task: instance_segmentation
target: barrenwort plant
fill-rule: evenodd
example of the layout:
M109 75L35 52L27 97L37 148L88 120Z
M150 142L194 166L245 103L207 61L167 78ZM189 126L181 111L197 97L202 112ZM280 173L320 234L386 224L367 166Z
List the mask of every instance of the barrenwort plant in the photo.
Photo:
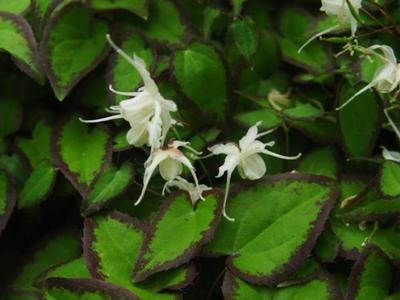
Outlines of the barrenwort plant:
M212 300L391 300L400 299L400 62L400 2L393 0L296 0L290 1L226 0L0 0L0 246L0 300L162 300L175 299Z

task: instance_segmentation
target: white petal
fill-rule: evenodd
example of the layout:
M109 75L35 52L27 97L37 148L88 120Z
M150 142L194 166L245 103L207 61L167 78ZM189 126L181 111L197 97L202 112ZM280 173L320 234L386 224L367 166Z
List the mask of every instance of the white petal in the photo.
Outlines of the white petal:
M384 45L374 45L369 47L368 48L368 49L375 50L381 50L383 53L383 58L382 58L386 63L393 64L397 64L397 60L393 50L390 46Z
M224 198L223 204L223 208L222 212L224 217L229 221L235 221L235 219L228 216L226 212L226 207L228 195L229 194L230 184L232 172L230 171L228 171L226 183Z
M236 154L228 154L226 157L223 165L219 167L219 172L217 176L216 177L218 178L224 175L225 172L233 172L234 168L235 169L239 162L240 158L240 154L238 153Z
M156 102L155 101L154 108L154 113L153 117L149 123L148 124L148 129L149 137L148 144L151 148L152 150L155 149L159 148L161 143L162 126L161 113L161 109L160 105Z
M133 145L136 147L142 147L143 145L147 143L148 137L147 127L146 124L139 124L129 130L126 137L129 144Z
M228 144L218 144L208 148L208 149L212 154L216 155L223 154L229 155L227 154L237 154L239 153L239 149L235 144L231 143L226 143Z
M199 185L199 184L197 176L195 172L195 170L191 163L189 159L182 154L181 156L177 157L178 162L179 161L189 169L189 171L190 171L195 183L195 185L198 189ZM201 199L203 199L203 198L200 194Z
M288 160L293 160L298 159L301 155L301 153L297 154L299 155L293 156L286 156L270 151L266 149L264 149L262 153L278 158Z
M138 205L141 201L144 195L147 188L149 182L154 172L159 164L168 157L168 153L166 151L160 150L152 153L148 160L146 162L146 167L145 172L143 178L143 187L140 195L138 199L135 203L134 205Z
M383 147L382 146L383 152L382 150L382 155L385 160L390 160L398 162L400 162L400 152L394 151L389 151L387 148Z
M256 154L251 155L246 157L242 157L239 166L243 171L243 172L247 179L254 180L261 178L266 172L266 166L264 161L261 156L257 154Z
M182 164L178 161L170 157L168 157L160 163L159 168L160 174L164 180L170 181L174 179L179 175L182 173Z
M248 144L252 143L253 141L257 139L258 133L258 127L261 123L261 121L258 121L257 123L249 128L245 136L240 139L239 144L240 148L242 149L246 148Z

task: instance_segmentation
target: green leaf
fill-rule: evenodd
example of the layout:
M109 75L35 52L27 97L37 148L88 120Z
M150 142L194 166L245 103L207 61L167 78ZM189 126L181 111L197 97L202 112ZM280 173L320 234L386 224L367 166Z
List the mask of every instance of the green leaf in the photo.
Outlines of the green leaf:
M28 178L22 190L19 194L18 199L18 208L21 209L37 205L46 198L51 191L55 181L57 173L52 164L48 160L44 160L37 164Z
M287 108L282 110L282 112L285 116L289 118L300 119L314 119L323 115L323 110L319 107L317 107L308 102L295 101L294 106Z
M38 122L33 130L31 139L20 137L17 139L17 143L18 147L28 160L31 167L34 168L42 161L45 159L51 161L52 159L50 146L51 128L45 121Z
M240 13L241 13L244 2L248 1L246 0L230 0L231 3L233 7L233 15L236 16L240 15Z
M6 173L0 170L0 235L6 226L9 219L14 208L16 200L16 193Z
M142 81L142 79L140 75L133 66L122 57L115 52L110 56L110 76L108 82L115 89L119 91L130 92L135 91L139 86ZM130 55L134 54L142 58L146 63L150 68L154 60L153 54L151 49L146 47L144 40L136 33L131 33L124 38L121 43L121 49ZM111 93L115 103L118 104L122 100L126 99L126 96L115 95Z
M328 119L323 118L319 118L315 120L300 120L288 119L289 124L303 133L307 136L316 141L320 143L320 142L331 143L335 142L338 138L337 133L336 123Z
M252 126L259 121L262 121L261 127L264 129L271 129L279 126L282 124L282 120L278 114L278 113L271 109L265 108L262 109L244 112L238 113L240 114L235 115L235 120L247 127Z
M0 156L0 170L6 171L5 172L9 175L10 175L14 183L17 190L20 190L23 186L25 182L29 175L29 173L26 169L21 158L16 154L15 153L9 156L8 155L4 155Z
M11 0L13 1L7 0L0 0L0 11L7 12L17 15L19 15L23 14L28 11L29 8L31 4L31 0Z
M42 244L37 250L32 253L30 261L24 265L17 277L12 286L14 290L21 291L35 291L33 285L37 276L52 266L57 265L72 260L80 255L80 241L77 235L67 232L68 233L59 234Z
M347 154L352 157L364 157L369 155L374 147L376 139L380 129L382 120L382 110L380 100L372 91L366 91L346 106L338 111L337 115L343 147ZM352 87L348 84L344 84L339 92L337 106L341 105L359 90L363 86L357 85Z
M126 290L115 285L97 280L89 279L73 279L55 278L51 278L46 281L46 285L44 290L42 299L45 300L140 300L137 296Z
M158 42L170 45L174 45L181 44L185 38L186 26L182 22L180 13L174 3L168 0L152 0L149 9L149 17L144 26L144 33L147 38L154 40Z
M141 281L154 273L176 267L188 261L198 254L202 245L210 240L215 230L221 215L221 206L220 195L215 193L208 193L205 197L205 201L199 201L195 209L193 207L188 195L179 194L171 197L160 209L152 222L150 230L143 245L133 273L133 277L135 281ZM179 239L173 238L179 233Z
M285 300L291 299L300 300L307 300L311 299L318 300L332 300L341 299L341 295L335 282L333 282L331 278L323 275L318 275L318 277L310 281L303 284L293 285L287 287L277 288L270 288L251 284L246 282L235 276L228 271L226 272L222 288L225 299L236 300Z
M116 9L127 10L135 14L144 19L147 19L148 15L148 0L116 0L118 1L112 0L85 0L88 5L93 9L98 10L109 10Z
M92 278L88 270L84 260L82 257L81 257L55 267L52 267L48 270L40 277L40 281L43 281L49 278L72 278L70 279L77 278Z
M380 220L393 219L397 217L400 213L400 199L388 200L383 199L378 190L375 186L369 186L354 200L355 204L350 204L340 212L339 217L347 222L352 221L375 221Z
M228 262L229 268L246 281L271 286L280 281L304 263L315 244L316 240L322 229L335 200L338 195L334 182L324 177L302 174L284 174L275 176L269 176L262 180L255 183L249 188L240 191L230 199L227 205L227 214L235 219L235 223L223 220L218 228L214 239L205 249L211 253L231 255Z
M86 125L79 121L78 116L72 116L56 133L56 138L54 139L53 152L53 157L56 165L63 173L74 185L82 195L85 195L91 183L102 170L109 165L111 158L111 139L108 133L100 127L96 127L89 131Z
M156 294L166 286L160 286L158 282L154 283L159 286L156 288L152 283L144 286L133 284L132 279L132 271L137 260L145 235L145 225L139 221L116 211L107 215L100 215L93 218L89 218L85 220L84 231L84 256L89 270L94 278L104 280L130 290L142 299L173 299L172 295Z
M360 257L354 265L349 276L348 291L347 299L352 300L377 300L386 299L389 295L391 284L392 272L390 263L386 256L379 250L373 247L367 247L363 252Z
M53 0L32 0L31 7L32 5L32 22L36 35L41 38L43 33L43 28L45 24L45 22L49 16L52 10L56 9L57 3ZM57 4L63 4L62 2L61 2Z
M311 43L298 54L298 51L302 45L307 39L306 34L309 26L313 19L301 9L292 7L287 7L283 12L280 21L280 29L281 35L278 39L280 44L283 57L287 62L315 73L321 73L326 69L330 63L329 57L322 44L317 42Z
M204 44L196 43L192 43L188 49L176 51L172 61L173 67L173 73L177 86L177 90L182 93L198 107L202 112L216 114L221 121L225 116L226 104L228 96L227 85L227 79L225 67L216 51L213 47Z
M400 197L400 164L394 161L386 160L382 164L380 172L379 183L379 189L383 196L392 198L393 197Z
M231 28L234 41L240 52L248 62L251 58L255 53L258 45L258 37L256 27L254 22L252 18L246 16L242 18L234 20L230 28Z
M44 83L44 78L40 67L38 49L33 33L30 26L24 18L10 13L0 12L0 32L2 37L0 41L0 49L12 55L18 67L24 72L40 83Z
M209 39L212 33L213 26L218 17L221 15L221 10L215 7L208 6L204 9L203 16L203 35L205 40Z
M338 165L335 156L334 150L330 147L324 147L322 148L316 149L304 156L297 168L297 170L301 172L308 173L330 177L335 179L337 175L338 171Z
M324 262L334 262L335 259L338 253L338 246L339 246L337 237L335 235L329 226L327 226L318 239L315 247L314 250L315 255L318 257L319 261Z
M102 207L106 206L109 201L114 198L121 194L128 186L132 179L134 174L132 166L128 163L124 163L118 170L116 167L112 166L107 169L95 180L91 186L89 191L87 197L82 204L82 211L86 214L90 214L101 209Z
M107 53L109 48L106 39L106 35L108 32L108 27L106 23L93 18L90 12L83 5L76 3L72 3L65 6L61 9L53 13L48 23L47 23L43 40L44 58L45 69L56 96L59 100L63 100L74 86L87 74L97 66Z
M127 149L132 148L132 145L128 143L126 135L128 135L127 134L126 130L122 131L121 131L114 136L113 143L113 151L115 151L115 152L127 150Z
M20 101L14 100L2 99L0 102L0 137L4 137L11 134L15 132L20 128L22 121L22 109Z

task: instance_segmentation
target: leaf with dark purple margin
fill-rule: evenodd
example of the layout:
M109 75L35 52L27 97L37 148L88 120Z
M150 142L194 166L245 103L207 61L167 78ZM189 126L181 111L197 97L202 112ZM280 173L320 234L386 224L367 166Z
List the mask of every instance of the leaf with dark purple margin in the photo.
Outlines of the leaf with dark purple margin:
M134 284L131 279L131 274L138 257L140 248L145 237L146 225L143 223L129 216L115 211L107 215L99 215L93 218L86 218L84 225L84 243L83 247L85 260L92 277L112 283L125 288L131 291L142 299L150 300L155 299L174 299L177 295L157 293L167 286L158 286L159 283L143 285ZM168 278L168 274L164 275Z
M316 243L316 245L314 249L314 253L318 259L320 261L325 263L328 262L334 262L334 261L338 254L339 246L339 242L337 238L328 223L326 227L319 237Z
M150 2L149 11L149 15L148 19L143 26L143 31L146 38L154 41L164 46L176 46L184 43L187 35L188 28L183 22L181 14L174 2L167 0L154 0Z
M37 205L47 197L51 192L56 178L57 172L51 163L47 160L43 160L37 164L28 178L18 196L18 209L21 209Z
M43 120L38 122L33 130L32 134L32 138L18 137L17 140L17 145L19 149L27 159L31 168L33 168L44 159L51 161L52 160L50 144L51 132L51 127Z
M33 33L30 26L24 18L7 12L0 12L0 28L2 32L2 37L0 43L0 49L10 53L13 57L17 66L24 72L40 83L44 83L44 77L41 70L41 67L37 44Z
M65 122L59 125L53 133L51 141L53 160L55 164L80 193L85 198L90 185L100 172L110 164L112 153L112 139L108 132L101 127L92 128L89 132L89 127L78 120L77 116L73 115Z
M104 59L108 52L109 48L106 39L106 35L108 32L108 26L105 22L95 19L89 10L77 2L73 2L64 6L52 14L49 21L46 26L43 41L43 57L45 69L56 96L60 101L64 99L75 85L87 74L92 70Z
M57 232L59 233L48 240L40 242L36 248L29 256L27 261L23 266L12 285L12 289L16 291L20 291L33 292L37 291L34 285L36 278L46 270L52 266L67 262L74 258L79 257L81 249L80 248L80 238L73 232L67 232L63 233Z
M352 201L356 202L350 206L350 204L339 212L338 217L347 222L356 221L354 222L369 221L382 221L386 220L395 219L400 213L400 199L396 199L388 200L383 199L375 185L369 185Z
M391 286L392 272L392 268L389 260L381 250L371 246L367 246L362 253L354 265L351 271L348 282L348 292L346 300L377 300L386 299L389 295Z
M227 271L224 278L222 289L225 300L257 300L261 299L268 300L279 299L286 300L290 299L303 300L307 300L311 299L318 300L339 300L343 299L337 284L330 275L324 272L317 272L310 281L302 284L288 286L280 288L270 288L262 286L253 285L244 281L238 277L234 276L230 271Z
M142 281L149 276L158 272L168 270L179 266L187 262L197 255L204 244L210 241L220 220L222 207L221 194L219 190L214 190L204 194L205 201L198 201L194 209L187 194L174 194L164 203L152 221L149 231L146 235L141 251L133 272L133 279L136 281ZM179 239L176 238L179 233Z
M26 13L29 9L31 5L31 0L11 0L13 1L7 0L0 0L0 11L5 12L11 13L15 15L22 15Z
M334 179L337 177L338 171L338 165L334 149L330 147L324 147L322 148L317 148L303 157L297 168L298 171L301 172L330 177Z
M386 160L382 163L379 174L379 187L381 194L385 197L389 198L400 197L400 165L398 162Z
M194 104L199 111L208 114L213 114L217 116L219 120L223 120L227 105L227 101L230 96L228 87L229 81L229 76L225 65L220 55L212 46L200 43L194 43L185 49L176 51L173 56L171 62L171 71L174 78L174 82L177 92L190 102Z
M146 20L148 17L148 10L149 0L83 0L92 9L101 11L104 10L112 10L116 9L121 10L127 10Z
M86 198L83 200L81 210L84 215L91 214L101 209L106 206L110 201L118 196L124 192L127 188L132 180L134 173L133 168L131 164L127 162L122 165L119 169L113 166L111 166L98 176L92 183L90 187Z
M16 192L11 182L9 176L5 172L0 170L0 235L6 226L9 219L13 211L14 207L16 203Z
M381 100L379 98L373 91L366 91L360 95L346 106L341 109L337 112L337 117L340 133L342 145L343 148L350 157L364 157L370 155L373 149L381 127L383 117ZM342 85L337 94L337 108L346 101L360 89L364 86L362 85L351 86L346 83Z
M229 254L228 263L230 270L243 279L250 282L271 286L286 279L288 275L292 273L305 262L321 232L338 195L338 191L333 180L326 177L307 174L293 173L288 173L280 175L270 176L243 187L238 187L237 192L233 193L227 205L227 214L235 219L235 223L223 220L217 230L215 239L207 246L206 251L217 254Z
M75 279L51 278L47 280L41 299L44 300L67 300L65 299L82 300L92 299L101 300L140 300L140 298L128 290L106 282L94 279Z
M81 279L85 278L90 279L91 275L88 270L83 257L81 257L72 260L66 263L59 265L53 266L46 270L36 278L35 282L35 286L42 288L45 282L48 278L62 278L77 279L77 278Z
M120 55L114 51L109 59L108 76L107 84L112 86L115 90L126 92L132 92L136 91L142 81L142 78L135 68ZM125 34L120 43L120 48L129 55L135 54L144 60L148 68L152 66L154 59L154 55L155 55L151 49L146 47L145 41L142 38L136 31ZM111 92L110 93L113 103L117 104L121 101L128 98L125 96L117 95Z

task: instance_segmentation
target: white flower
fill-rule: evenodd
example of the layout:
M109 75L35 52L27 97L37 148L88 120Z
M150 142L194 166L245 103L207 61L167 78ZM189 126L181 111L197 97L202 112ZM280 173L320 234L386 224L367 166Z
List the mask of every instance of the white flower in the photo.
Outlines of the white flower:
M385 160L389 160L393 161L400 162L400 152L394 151L390 151L384 147L382 145L383 152L382 150L382 155Z
M137 70L142 78L144 86L139 88L137 92L120 92L115 90L110 86L110 90L116 94L131 97L133 97L126 100L121 101L118 106L111 106L108 111L114 115L104 118L93 120L81 120L82 122L93 123L117 119L124 119L129 122L131 128L127 134L127 140L129 144L140 147L146 144L153 149L159 148L163 143L170 128L175 122L170 116L170 112L177 112L177 105L171 100L165 99L160 93L156 84L150 76L143 60L135 55L132 58L121 50L111 39L109 35L106 36L111 46Z
M220 177L227 173L226 191L225 192L223 208L223 214L230 222L235 220L226 215L226 202L228 195L232 172L233 173L237 166L240 176L244 179L256 180L262 177L266 172L266 166L263 159L259 154L265 154L283 159L296 159L300 157L300 153L296 156L292 157L284 156L265 149L267 146L270 147L274 145L274 141L267 143L263 143L257 139L272 132L273 130L265 131L267 132L258 133L258 127L262 122L257 122L254 126L250 127L245 136L239 141L239 145L232 143L222 144L218 144L209 148L213 155L223 154L227 155L223 165L219 167L219 172L217 177Z
M190 150L196 152L188 146L189 142L174 141L165 148L160 148L153 151L150 155L148 159L145 163L145 170L143 180L143 186L142 191L138 199L135 203L137 206L141 201L144 195L150 180L157 167L158 167L160 174L165 181L170 182L177 178L182 172L183 167L181 166L183 165L187 167L191 173L195 183L195 187L199 187L199 185L195 170L190 161L179 149L180 147L184 147Z
M213 189L203 184L201 184L197 186L183 178L179 176L177 176L174 180L170 181L167 182L164 187L163 192L163 196L166 189L169 193L169 187L176 187L180 189L181 190L188 192L192 203L194 206L199 199L203 199L202 194L204 192Z
M363 93L367 90L373 87L380 93L389 93L393 91L399 85L400 81L400 64L398 64L392 48L386 45L374 45L368 48L367 48L365 52L372 51L373 55L374 55L381 59L383 63L382 67L377 70L373 78L370 83L356 93L351 97L343 104L336 109L339 110L347 105L354 99L358 96ZM376 52L373 50L381 50L382 54Z
M321 0L321 6L320 10L325 12L329 16L333 16L337 17L337 24L322 31L314 35L310 38L299 48L298 53L302 52L302 49L314 40L322 35L327 34L333 31L350 25L352 38L354 37L356 32L358 23L352 14L349 6L347 1L349 1L357 14L361 6L362 0Z
M354 17L348 4L347 1L349 1L355 12L357 14L362 5L361 4L362 0L322 0L321 3L322 5L320 10L325 12L329 16L336 16L338 21L339 26L342 27L346 26L350 24L352 37L356 34L357 27L357 21Z

